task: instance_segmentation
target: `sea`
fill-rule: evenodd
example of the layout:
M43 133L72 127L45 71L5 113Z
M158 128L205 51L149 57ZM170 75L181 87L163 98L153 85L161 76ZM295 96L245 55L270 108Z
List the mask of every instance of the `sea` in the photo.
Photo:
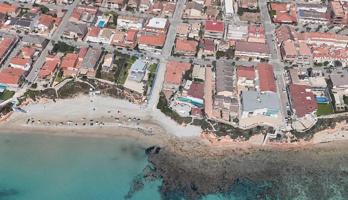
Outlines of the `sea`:
M98 138L53 136L33 134L0 134L0 200L117 200L121 199L140 200L161 200L160 188L162 183L162 179L158 179L146 182L134 191L134 181L137 177L141 176L145 167L149 164L145 152L145 147L138 142L129 139L111 138ZM203 200L241 200L266 199L268 198L258 197L253 194L263 187L267 187L267 183L257 184L243 181L231 187L231 192L228 196L221 194L212 194L202 197ZM348 199L345 194L341 194L331 199ZM176 199L175 200L184 200L184 198Z

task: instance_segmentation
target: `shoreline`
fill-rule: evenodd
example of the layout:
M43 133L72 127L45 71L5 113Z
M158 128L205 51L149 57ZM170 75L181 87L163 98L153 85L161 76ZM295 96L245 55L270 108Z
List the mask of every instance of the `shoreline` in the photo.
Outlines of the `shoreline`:
M166 146L170 145L179 146L185 146L190 145L194 148L205 148L212 151L218 150L253 149L299 149L309 147L317 146L324 143L329 144L348 140L348 127L346 123L338 123L334 129L327 129L316 133L311 141L302 141L295 143L282 143L270 142L262 146L263 139L263 135L259 134L254 135L247 141L241 141L233 140L228 137L222 137L218 138L212 134L207 134L193 135L180 133L176 134L169 131L176 127L178 132L186 128L178 124L168 125L167 120L159 120L160 118L155 118L146 111L139 105L132 104L126 101L102 96L80 96L70 99L60 99L55 102L44 99L29 104L22 107L28 113L14 112L10 115L5 117L0 122L0 134L37 134L67 136L92 137L99 138L114 137L129 138L145 145L160 145ZM165 126L174 126L169 128Z

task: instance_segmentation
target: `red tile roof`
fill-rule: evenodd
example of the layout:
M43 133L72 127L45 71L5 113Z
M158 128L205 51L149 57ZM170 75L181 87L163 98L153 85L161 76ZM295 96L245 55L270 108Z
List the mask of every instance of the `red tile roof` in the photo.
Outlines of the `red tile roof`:
M62 69L73 68L75 67L78 59L78 54L74 53L68 53L62 60L61 67Z
M165 76L165 83L169 84L180 85L181 81L182 81L182 77L185 72L191 68L191 64L189 63L173 61L169 61L167 64Z
M99 34L101 30L99 27L91 27L87 35L87 36L94 37L98 37Z
M214 21L208 20L207 22L206 20L205 27L205 31L214 32L224 32L224 22L220 21Z
M43 79L44 78L45 78L53 73L57 66L59 62L59 59L48 59L50 60L46 60L45 64L44 64L39 73L39 78Z
M204 44L203 42L204 48L204 50L211 51L215 52L213 51L215 51L215 47L214 40L208 39L204 39Z
M25 65L30 63L30 59L28 58L13 57L10 61L10 64L22 66L26 66Z
M138 30L130 29L127 31L126 40L129 41L135 42L137 37Z
M48 27L52 26L54 22L54 20L55 18L49 15L43 14L42 14L39 19L39 24L42 24Z
M3 58L3 57L10 47L14 41L12 38L6 38L8 37L4 38L5 39L1 40L0 45L0 59Z
M5 14L15 12L17 11L18 7L14 5L6 3L0 3L0 13L4 13Z
M179 39L177 39L176 42L175 46L175 50L180 52L195 53L197 50L198 42L193 40Z
M5 84L18 84L20 78L23 74L24 72L25 71L17 68L12 68L8 67L10 68L6 68L1 71L0 72L0 83Z
M254 80L256 76L254 67L238 66L237 69L237 76L238 78L243 77L249 80Z
M272 65L264 63L260 63L257 67L259 78L260 86L260 90L263 91L271 91L276 92L276 85L274 76L273 69Z
M309 114L316 110L318 107L314 93L310 91L310 87L305 85L301 85L291 84L289 87L290 92L291 96L291 102L297 116L299 117L303 117L307 114Z
M79 59L83 59L85 56L88 50L88 48L86 47L81 47L79 51L78 56Z
M164 34L152 35L146 35L144 34L139 37L139 44L142 44L150 46L163 47L163 46L165 42L165 36Z
M192 83L188 91L187 92L188 95L195 98L202 99L203 99L204 95L204 83Z
M21 49L21 53L24 58L30 58L34 55L35 51L35 49L31 47L27 46L26 46Z
M271 10L279 11L282 12L286 12L288 9L288 4L286 3L276 2L274 2L270 4Z
M267 45L268 44L254 42L238 41L237 40L235 45L236 45L235 49L236 51L245 52L253 52L265 54L269 54L269 49Z

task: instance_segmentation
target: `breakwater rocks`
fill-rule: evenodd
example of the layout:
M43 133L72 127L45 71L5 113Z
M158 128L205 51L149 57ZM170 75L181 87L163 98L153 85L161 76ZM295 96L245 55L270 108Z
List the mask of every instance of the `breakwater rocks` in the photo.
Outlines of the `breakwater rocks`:
M329 199L331 198L342 199L348 198L348 148L347 144L332 145L326 144L324 148L318 147L300 149L275 150L273 149L255 149L226 151L222 154L217 154L213 153L208 150L204 151L193 148L191 149L187 148L151 147L146 150L147 155L152 167L148 172L151 172L151 177L159 177L163 180L160 189L162 199L181 199L196 200L210 194L218 194L227 199L238 197L242 199L293 199L297 198L318 199Z

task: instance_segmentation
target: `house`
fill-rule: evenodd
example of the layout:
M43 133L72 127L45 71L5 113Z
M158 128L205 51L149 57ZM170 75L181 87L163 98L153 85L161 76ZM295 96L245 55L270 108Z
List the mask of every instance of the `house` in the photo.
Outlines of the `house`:
M187 38L190 31L190 24L186 23L181 23L177 25L176 29L176 33L177 37L186 38Z
M225 17L233 17L234 13L235 13L234 8L234 1L232 0L223 0L224 9L224 13Z
M49 31L54 27L55 19L55 18L50 15L42 14L41 15L36 26L37 29L42 32Z
M141 82L143 79L145 75L147 67L147 63L142 60L143 59L138 59L133 63L131 67L130 72L128 79L138 82Z
M297 12L296 7L294 3L290 3L284 2L286 3L278 2L271 2L269 6L271 11L271 16L274 23L278 23L291 24L297 23Z
M34 55L36 51L35 48L33 48L29 46L26 46L22 47L22 48L20 52L21 57L28 59L32 58Z
M235 56L245 58L269 58L270 56L270 52L267 44L255 42L237 41L235 45Z
M102 54L102 50L101 49L93 48L89 48L86 54L84 59L81 64L80 69L80 73L81 75L85 75L88 77L95 77L97 65L99 61Z
M259 81L259 90L262 92L270 92L268 91L274 92L276 93L277 91L275 79L275 75L274 74L272 65L265 63L259 63L257 66L258 75Z
M60 66L63 72L63 76L66 77L70 76L75 77L78 73L78 68L76 67L78 60L78 54L76 53L67 53L62 59L61 66Z
M199 65L195 65L194 64L192 73L192 77L194 80L198 80L196 79L204 81L205 79L205 72L206 70L204 66Z
M249 67L243 66L237 66L236 72L237 78L237 85L239 93L242 91L248 90L252 90L256 88L256 71L254 67L253 66Z
M29 58L14 57L10 60L9 65L9 66L13 68L17 68L22 70L27 71L31 68L31 59Z
M3 2L5 3L0 3L0 13L7 14L11 16L11 17L15 17L19 14L20 10L20 8L15 5L7 3Z
M249 26L246 24L241 23L239 24L234 23L230 23L227 28L226 39L236 41L236 40L240 40L247 41L249 32L248 33Z
M214 40L210 39L204 39L203 42L203 50L202 55L206 56L207 57L211 56L215 56L216 48L216 44L215 46Z
M329 23L329 14L328 16L327 12L320 12L312 10L299 10L298 13L298 22L304 24L320 24L325 25Z
M99 36L101 29L101 28L93 26L90 28L89 29L89 30L85 38L85 41L90 42L99 43Z
M137 40L138 30L130 29L129 29L126 34L125 41L124 39L124 44L125 46L133 49L135 48L137 44Z
M104 60L102 66L102 71L105 72L109 72L113 69L114 55L111 53L109 53L104 56Z
M32 46L42 49L48 44L49 40L44 37L37 35L27 35L22 38L22 43L23 45Z
M190 31L188 37L189 38L194 39L198 39L200 36L201 27L201 23L199 22L192 22L194 23L190 23Z
M179 39L176 39L174 52L177 54L188 56L195 56L197 51L198 43L197 41L184 39L177 38Z
M19 87L20 83L23 78L24 70L16 68L12 68L8 67L0 71L0 85L6 86L6 89L11 90L17 90Z
M344 48L347 47L348 43L348 36L334 33L312 32L305 32L303 33L297 33L298 40L307 43L308 45L319 46L323 45L327 45L340 48Z
M265 29L264 28L262 25L249 25L248 28L248 42L255 42L262 43L266 43Z
M214 20L216 20L218 18L220 11L216 8L218 7L212 6L207 6L205 13L206 13L207 19Z
M64 29L63 37L70 39L74 39L83 40L86 35L88 32L88 28L86 24L82 24L73 22L68 22L68 23Z
M234 72L234 68L231 66L226 65L222 62L217 62L216 67L216 73L215 77L216 81L215 85L216 87L216 95L219 95L227 97L234 97L236 94L235 86L234 81L235 83L234 76L235 76Z
M348 14L347 7L346 3L344 3L341 1L330 1L329 4L329 12L332 24L347 24L348 22Z
M203 4L198 3L195 1L190 1L192 2L187 2L187 3L184 10L183 17L185 19L206 19L207 17L204 13L204 8Z
M168 32L167 31L169 27L169 21L165 18L153 17L155 18L150 18L146 23L144 27L144 31L149 32L164 34Z
M238 0L238 7L244 9L253 10L257 10L258 6L258 1L256 0Z
M162 16L167 17L172 17L175 11L176 7L176 3L170 2L164 2L163 5L162 14L161 12Z
M54 74L55 72L58 68L59 62L60 64L60 59L58 58L53 57L53 58L48 57L45 62L41 69L40 70L38 76L40 80L50 80Z
M173 61L169 61L167 64L166 69L164 83L164 88L166 89L173 90L177 90L181 84L182 83L183 75L184 75L186 71L190 70L191 66L191 64L189 63Z
M127 7L127 8L136 9L137 9L140 2L139 1L141 0L128 0Z
M121 30L124 29L126 30L131 29L141 30L143 26L144 22L144 19L142 18L130 16L118 16L117 21L117 29Z
M163 46L164 46L165 40L165 35L163 34L141 34L138 40L138 48L142 50L149 51L156 53L160 53Z
M336 92L337 91L343 91L348 93L348 72L344 71L340 71L339 73L333 73L329 75L329 77L332 83L332 90Z
M152 1L148 0L140 0L139 9L140 12L147 12L150 8L152 4Z
M279 116L280 110L280 104L277 93L270 92L266 93L261 93L257 91L253 91L251 90L249 91L242 91L241 96L241 113L240 118L265 117L269 117L276 118ZM266 122L268 120L261 120L264 118L258 118L257 123L261 124Z
M198 82L192 82L189 87L189 89L184 91L182 96L180 97L179 98L180 101L186 102L191 104L195 107L199 107L199 108L203 107L204 103L204 83Z
M34 22L33 19L25 18L12 18L11 20L10 18L10 23L9 25L13 28L11 29L25 31L29 32L33 30L34 26Z
M290 84L289 87L289 93L292 111L297 118L301 118L306 116L307 115L311 115L315 113L318 107L314 93L311 90L309 86L303 85Z
M73 11L69 20L69 21L79 23L93 23L95 20L98 10L96 7L92 6L77 6Z
M213 21L209 20L205 22L205 26L204 35L205 38L219 39L223 39L225 31L224 22L220 21Z
M16 38L8 37L2 37L0 43L0 65L2 65L7 58L10 53L11 53L11 49L13 48L16 43L17 39Z
M163 9L163 2L161 1L157 1L154 3L153 4L148 11L148 13L152 14L157 16L160 15Z
M292 64L309 65L311 64L313 59L311 50L309 46L304 42L300 42L291 40L285 40L281 45L280 50L282 57L284 61L292 63Z
M111 9L117 9L121 10L124 6L125 3L124 0L103 0L102 7L103 7Z
M213 100L212 115L213 118L220 119L224 121L229 122L231 121L238 116L239 108L239 103L237 99L233 97L228 97L221 95L215 95Z

